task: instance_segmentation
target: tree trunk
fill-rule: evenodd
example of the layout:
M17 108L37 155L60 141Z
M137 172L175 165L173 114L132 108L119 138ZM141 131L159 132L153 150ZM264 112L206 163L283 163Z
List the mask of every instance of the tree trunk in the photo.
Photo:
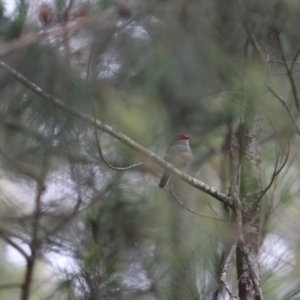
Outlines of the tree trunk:
M259 113L252 107L247 106L246 110L244 123L240 128L238 139L240 146L240 198L242 210L242 234L236 250L239 297L243 300L255 300L262 299L262 295L260 283L260 279L258 257L259 234L260 218L260 204L258 200L261 189L261 152L260 137L262 130L262 119Z

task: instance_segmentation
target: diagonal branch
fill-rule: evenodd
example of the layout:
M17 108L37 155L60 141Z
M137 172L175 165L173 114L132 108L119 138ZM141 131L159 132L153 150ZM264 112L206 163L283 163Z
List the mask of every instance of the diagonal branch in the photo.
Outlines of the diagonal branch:
M299 136L300 136L300 129L299 129L295 120L291 112L291 111L286 102L285 99L278 94L271 86L268 86L268 90L275 98L279 100L282 105L284 106L289 115L296 130Z
M299 49L295 56L292 64L290 68L288 67L283 49L278 33L277 35L276 33L275 37L279 48L284 65L285 68L291 85L292 91L294 98L295 104L298 111L300 112L299 99L299 98L296 86L292 72L292 71L295 61L297 58L299 54Z
M195 211L186 206L182 201L175 193L172 185L171 187L171 192L174 197L183 208L192 213L196 215L204 218L211 219L213 220L226 222L227 221L220 218L217 218L208 216L198 213Z
M96 115L95 107L92 100L90 96L89 81L90 73L90 69L94 47L94 45L93 45L90 53L88 62L87 67L86 88L87 97L91 107L94 120L94 133L96 144L97 150L99 155L103 161L109 168L114 170L121 171L128 170L139 166L142 165L149 160L148 158L148 160L125 167L117 167L108 162L104 156L103 153L99 137L98 138L96 120L97 120ZM113 30L110 34L110 38L116 32L114 31Z
M290 71L292 72L295 64L296 64L296 61L300 53L300 47L299 47L295 54L294 58L293 59L290 67Z
M247 35L248 40L253 48L256 55L260 58L263 63L265 63L265 56L266 56L262 48L258 42L257 41L251 29L248 21L247 18L244 6L242 2L242 0L237 0L237 3L239 7L239 9L243 19L243 24L245 31Z
M81 120L107 133L153 161L155 163L168 171L175 176L194 187L210 195L221 202L231 207L233 206L233 201L226 195L220 192L215 188L206 184L195 178L176 168L171 164L167 162L151 151L131 139L124 134L108 125L100 120L96 120L91 116L77 109L72 107L61 100L47 93L42 89L5 63L0 60L0 66L22 84L46 100L52 102L52 104L70 113Z
M238 239L236 239L236 240L232 245L226 258L223 265L220 278L220 282L225 286L225 288L230 296L230 299L237 299L236 295L233 293L227 281L226 276L227 278L227 273L229 266L230 262L231 262L237 246Z
M282 170L285 166L288 160L289 156L290 146L288 142L288 146L286 154L285 152L282 148L282 150L285 156L284 160L280 167L278 169L279 160L281 155L279 153L276 160L272 176L270 181L266 188L260 192L258 199L256 202L257 203L259 202L266 193L271 187L273 184L276 177L280 174ZM271 126L272 126L274 131L276 132L274 127L271 121L270 120Z
M29 257L25 251L17 244L10 238L8 236L7 232L3 231L5 230L0 229L0 237L5 241L11 246L17 250L25 259L27 262L29 258Z
M33 274L36 262L38 252L40 245L38 234L40 229L41 208L42 202L42 196L45 190L45 181L49 167L50 158L51 152L53 145L54 134L56 126L56 119L55 117L48 139L43 160L39 174L39 179L36 184L35 208L33 222L32 236L30 246L31 253L28 259L23 283L21 293L21 300L28 300L32 284Z
M135 168L144 164L148 161L151 159L149 157L147 160L124 167L118 167L114 166L105 159L107 158L104 157L102 149L99 138L98 139L97 128L95 125L94 130L94 132L96 143L98 153L101 158L108 167L114 170L120 171L129 170ZM97 120L94 115L94 119L95 121Z

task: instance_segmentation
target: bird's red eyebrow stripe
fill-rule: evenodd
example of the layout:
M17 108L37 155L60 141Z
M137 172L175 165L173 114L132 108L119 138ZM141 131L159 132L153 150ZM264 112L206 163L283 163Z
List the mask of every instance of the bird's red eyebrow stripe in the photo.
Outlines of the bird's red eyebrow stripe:
M181 135L179 136L178 136L177 140L187 140L191 137L190 136L186 135Z

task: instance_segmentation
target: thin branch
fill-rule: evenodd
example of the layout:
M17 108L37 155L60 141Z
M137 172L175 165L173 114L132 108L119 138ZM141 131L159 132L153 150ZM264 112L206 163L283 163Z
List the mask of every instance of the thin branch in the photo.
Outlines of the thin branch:
M46 100L50 101L56 106L70 113L81 120L107 133L153 161L158 165L167 170L173 175L179 178L190 185L210 195L221 202L231 207L233 206L232 200L226 195L220 192L216 189L185 173L176 168L171 164L167 162L151 151L137 143L122 133L103 122L97 119L96 120L91 116L77 109L72 107L58 98L55 97L47 93L18 72L2 61L0 61L0 66L4 69L22 84Z
M285 158L282 164L278 170L277 169L278 164L279 160L280 154L278 156L276 160L275 166L274 169L271 180L270 181L266 188L261 192L257 201L258 202L260 201L265 194L270 188L272 186L275 179L280 173L285 166L287 162L289 156L288 152L285 156Z
M282 105L284 106L289 115L296 130L299 136L300 136L300 129L299 129L295 120L284 98L279 95L271 86L268 86L268 90L275 98L279 100Z
M66 8L64 12L63 13L64 20L66 23L69 19L69 15L74 2L74 0L70 0L69 3Z
M275 164L273 173L270 181L266 188L262 191L261 192L256 202L257 204L271 187L272 186L275 179L281 172L282 170L285 166L287 162L289 157L289 154L290 146L288 142L288 148L286 154L285 151L282 149L285 155L285 158L281 166L277 169L278 163L279 165L280 153L278 155ZM273 128L274 132L276 132L274 127L271 121L269 120ZM282 145L281 146L283 149Z
M21 241L26 244L29 244L29 241L22 237L6 229L0 227L0 233L2 233L2 234L12 238L15 238Z
M25 175L38 182L40 179L37 174L30 169L25 165L19 162L8 157L4 152L0 150L0 154L3 156L4 160L5 160L11 164L12 166L16 168L20 171Z
M271 197L268 197L270 200L268 204L267 210L264 214L263 222L261 226L261 237L259 241L259 250L263 244L267 233L269 234L269 232L267 232L268 224L270 223L271 215L271 214L273 210L275 198L275 190L277 189L273 189Z
M40 215L41 207L42 196L45 190L45 181L48 170L49 170L50 152L53 146L53 142L55 129L56 125L56 118L53 123L46 147L44 157L41 168L39 176L40 180L37 181L36 189L35 206L33 225L32 239L30 245L31 254L27 262L26 270L25 275L24 282L22 286L21 296L21 300L25 300L29 299L30 292L33 274L34 269L36 260L37 253L39 248L39 241L38 234L40 226L40 221L41 213Z
M236 295L233 293L227 281L226 276L227 278L227 273L229 266L230 262L231 262L237 246L238 239L236 239L236 240L231 247L227 256L224 262L224 264L222 268L220 279L220 281L225 287L225 288L230 296L230 299L237 299Z
M53 228L49 231L48 231L46 239L50 242L51 242L51 238L49 237L53 237L55 234L57 232L62 228L68 224L72 219L92 206L108 192L112 187L115 183L116 179L115 179L108 183L107 185L104 189L95 196L93 198L91 202L83 208L81 210L79 206L81 202L81 198L80 200L79 198L74 208L70 214L64 216ZM118 177L120 173L119 174L118 172L116 176L115 174L115 178L119 178Z
M215 215L221 219L221 218L217 212L211 205L210 203L206 201L206 203L209 207L215 214Z
M175 193L172 184L171 186L171 192L174 197L178 202L179 204L185 208L185 209L194 214L201 217L210 219L218 221L227 222L226 220L221 219L208 216L200 214L186 206L181 200Z
M229 92L226 91L219 93L205 98L199 101L202 102L215 98L216 98L220 96L223 96L228 97L228 98L233 100L239 104L245 106L245 105L235 98L233 95L245 95L245 93L239 92Z
M284 62L279 60L272 60L272 62L277 63L284 64ZM291 61L293 62L285 62L288 64L292 64L296 65L300 64L300 62L295 62ZM295 57L297 58L296 55ZM299 49L298 50L299 52Z
M230 144L229 159L230 157L230 175L231 179L230 186L230 194L233 199L234 203L234 209L236 213L236 214L241 213L241 205L239 197L239 189L240 167L240 147L238 139L238 134L239 136L241 128L240 126L237 132L232 134ZM242 223L242 220L240 220L240 227Z
M277 35L276 33L275 37L281 54L283 62L284 62L284 66L286 70L291 86L294 99L297 110L300 112L299 99L295 82L293 76L292 72L292 68L294 65L293 63L290 68L288 67L283 49L278 33ZM295 59L297 59L298 55L299 55L298 50L294 58Z
M108 167L114 170L121 171L128 170L139 166L144 164L145 163L150 160L150 158L145 161L138 163L125 167L116 167L112 165L105 159L97 132L97 126L96 121L97 121L95 108L92 100L90 96L89 83L90 68L94 46L93 45L90 53L87 68L87 72L86 87L87 97L90 103L91 109L92 109L92 113L94 120L94 134L98 153L101 158ZM113 30L110 34L112 37L115 32L116 31L114 31Z
M95 129L94 131L96 142L98 153L101 158L108 167L114 170L120 171L129 170L135 168L144 164L149 161L150 161L151 158L148 158L147 160L124 167L117 167L112 165L107 161L103 155L102 149L97 133L97 128L95 125ZM96 118L95 119L96 121Z
M296 63L296 61L300 53L300 47L299 47L295 54L293 59L292 62L291 67L290 65L290 70L292 73L293 69L293 68Z
M17 250L25 259L27 262L29 259L29 257L25 251L17 244L11 239L8 237L7 233L2 231L1 229L0 231L0 237L5 241L11 246Z
M241 0L237 0L237 3L243 19L243 25L247 35L248 39L248 40L253 48L257 56L261 59L264 64L265 61L265 53L264 53L262 48L257 41L250 28L249 22L248 22L245 9L243 4Z

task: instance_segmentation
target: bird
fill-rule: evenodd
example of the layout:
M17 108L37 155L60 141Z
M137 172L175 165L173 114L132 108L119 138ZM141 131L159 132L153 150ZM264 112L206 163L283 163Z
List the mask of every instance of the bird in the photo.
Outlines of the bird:
M176 167L179 168L183 168L187 166L190 161L192 157L192 153L189 144L190 135L177 135L173 140L164 158L166 161L172 164ZM160 181L159 186L160 188L164 188L166 185L170 177L170 175L169 171L165 170L163 175Z

